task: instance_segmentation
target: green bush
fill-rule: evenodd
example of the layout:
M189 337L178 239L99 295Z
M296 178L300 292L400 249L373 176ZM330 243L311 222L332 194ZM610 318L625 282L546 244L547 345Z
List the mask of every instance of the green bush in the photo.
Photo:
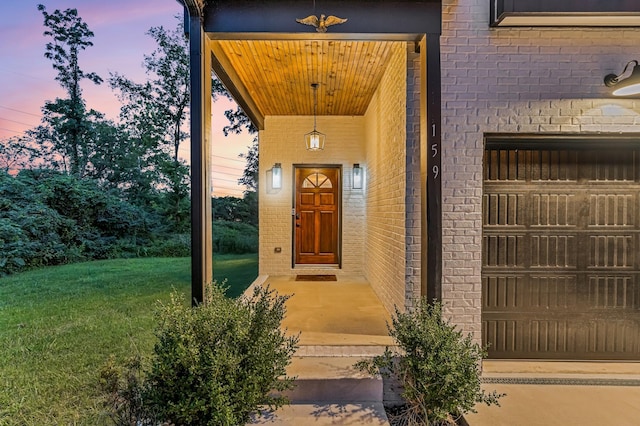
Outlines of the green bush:
M256 288L251 298L228 299L220 288L214 285L207 288L206 303L195 308L187 307L175 293L169 303L160 307L156 344L148 366L144 369L139 362L132 362L125 368L119 368L110 362L101 372L101 380L116 424L156 425L162 423L181 425L241 425L250 420L250 415L261 410L270 411L287 403L286 399L273 391L280 392L293 387L293 379L286 376L286 368L297 347L298 337L286 337L280 327L285 311L285 303L288 297L279 296L268 288Z
M103 188L100 182L87 178L79 178L51 170L23 170L15 176L0 171L0 276L31 268L48 266L81 261L122 257L127 258L145 256L180 257L189 256L191 250L189 236L177 233L163 224L163 220L156 209L133 204L124 199L121 190Z
M480 386L480 362L485 354L481 347L473 341L470 335L465 336L451 324L442 318L442 306L438 303L429 304L426 300L421 300L413 312L401 313L397 308L389 331L399 347L399 351L395 353L387 348L384 354L358 363L356 367L374 374L380 373L398 379L403 388L402 397L405 403L393 424L414 425L432 425L455 424L453 418L473 410L476 403L497 404L501 395L495 392L485 393Z
M234 254L257 253L258 249L258 231L256 227L250 224L242 222L234 222L218 220L213 222L213 249L214 253L223 254Z
M73 230L74 223L42 203L34 189L36 182L28 177L15 178L5 173L0 173L0 276L27 268L52 265L67 262L74 256L68 252L62 237Z
M139 256L150 257L187 257L191 255L191 239L190 234L174 234L161 238L155 239L149 243L150 244L139 251Z

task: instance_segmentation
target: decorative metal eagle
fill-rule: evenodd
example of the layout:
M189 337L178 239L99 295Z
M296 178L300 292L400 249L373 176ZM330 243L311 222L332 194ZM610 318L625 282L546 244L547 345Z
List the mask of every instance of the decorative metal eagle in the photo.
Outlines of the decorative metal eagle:
M341 24L345 23L348 20L331 15L325 19L325 15L321 14L319 20L315 15L311 15L305 18L301 19L296 19L296 22L307 25L314 26L318 32L326 32L328 27L332 25Z

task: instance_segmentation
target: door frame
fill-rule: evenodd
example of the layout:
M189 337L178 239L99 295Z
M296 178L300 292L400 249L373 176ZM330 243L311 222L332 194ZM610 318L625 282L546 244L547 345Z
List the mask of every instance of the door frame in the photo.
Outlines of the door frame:
M344 186L343 185L343 168L342 164L328 163L294 163L292 166L292 176L295 176L292 180L292 203L291 226L292 237L291 240L291 263L292 269L301 268L319 268L324 269L331 268L342 269L342 251L343 233L342 229L343 215L342 203ZM296 193L297 183L295 178L297 169L306 169L309 168L328 168L337 169L338 181L337 183L338 187L337 195L338 194L337 206L338 212L337 248L338 264L300 264L296 263L296 219L295 215L297 192Z

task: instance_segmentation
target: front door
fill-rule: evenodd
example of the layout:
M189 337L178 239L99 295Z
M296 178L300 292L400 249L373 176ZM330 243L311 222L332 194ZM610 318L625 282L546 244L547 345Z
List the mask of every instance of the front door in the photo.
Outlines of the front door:
M331 166L309 167L296 167L295 172L295 215L294 219L295 235L295 264L339 264L339 241L340 223L339 219L340 191L340 168Z

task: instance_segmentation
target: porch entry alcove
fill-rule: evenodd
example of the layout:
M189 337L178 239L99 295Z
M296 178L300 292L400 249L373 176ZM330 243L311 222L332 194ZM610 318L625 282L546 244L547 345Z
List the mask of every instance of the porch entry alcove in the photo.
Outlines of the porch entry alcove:
M389 312L409 305L417 296L441 297L440 66L441 0L408 1L263 0L182 0L190 39L192 92L191 107L192 197L192 299L201 301L203 284L211 280L210 173L210 100L212 71L219 78L259 131L259 271L261 277L326 273L326 269L340 277L364 277ZM327 136L324 151L307 151L303 136L316 127ZM336 16L342 22L319 29L297 22L312 15L320 19ZM282 185L276 190L263 183L275 163L281 164ZM351 185L355 164L365 173L364 185ZM319 183L325 176L331 184L330 188ZM306 177L295 174L310 170Z

